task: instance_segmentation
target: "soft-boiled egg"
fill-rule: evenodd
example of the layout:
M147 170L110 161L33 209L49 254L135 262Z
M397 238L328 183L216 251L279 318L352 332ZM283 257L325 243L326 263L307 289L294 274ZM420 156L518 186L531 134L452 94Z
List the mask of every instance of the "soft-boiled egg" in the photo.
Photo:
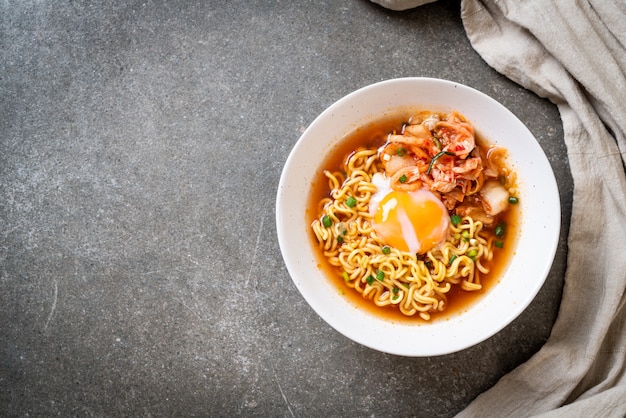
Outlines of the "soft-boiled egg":
M373 175L372 183L377 187L377 192L371 197L369 211L374 216L373 221L375 231L387 244L400 250L419 254L427 252L445 240L448 234L450 222L450 218L447 210L441 201L431 192L425 189L413 191L397 191L392 189L388 178L380 173Z

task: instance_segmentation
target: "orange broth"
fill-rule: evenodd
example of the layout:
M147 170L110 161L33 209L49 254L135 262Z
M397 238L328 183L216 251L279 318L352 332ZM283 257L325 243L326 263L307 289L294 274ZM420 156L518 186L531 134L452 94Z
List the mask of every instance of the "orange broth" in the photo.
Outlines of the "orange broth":
M317 248L318 268L331 280L340 294L345 296L351 304L372 314L392 322L427 323L443 319L447 319L465 312L484 295L490 291L500 280L505 270L515 253L520 217L518 205L509 205L509 209L499 218L507 223L507 231L503 239L503 248L494 248L494 258L486 265L491 271L487 274L481 274L482 289L477 291L463 291L460 286L453 286L447 294L447 308L442 312L430 312L431 317L430 321L423 320L417 314L411 317L405 315L394 305L380 307L347 285L342 275L342 270L330 264L324 255L311 227L309 233L313 247ZM407 110L403 113L385 117L371 122L356 129L341 140L331 151L323 162L317 175L312 182L306 213L307 225L311 225L320 213L319 201L331 194L327 178L323 174L324 170L341 171L350 154L360 148L380 147L385 144L388 133L393 131L400 132L404 123L416 112ZM490 144L483 139L478 132L475 132L477 146L486 151Z

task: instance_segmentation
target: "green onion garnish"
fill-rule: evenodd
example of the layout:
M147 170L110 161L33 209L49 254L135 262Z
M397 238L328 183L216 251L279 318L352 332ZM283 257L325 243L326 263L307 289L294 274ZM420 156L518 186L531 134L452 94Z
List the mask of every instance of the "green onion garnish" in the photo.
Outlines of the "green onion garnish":
M479 252L475 249L471 249L473 250L468 251L467 255L471 258L476 257L478 253Z
M396 153L397 153L398 156L403 157L405 154L406 156L406 149L402 147L398 148Z
M429 175L432 169L433 165L436 161L437 160L444 155L448 155L452 156L455 154L454 153L446 151L441 151L433 157L430 163L426 172L427 175Z
M343 277L346 282L348 282L350 279L348 273L344 271L343 273Z
M462 220L461 216L457 214L455 214L450 217L451 221L451 223L455 226L457 226Z
M441 149L442 147L442 145L440 141L434 133L432 136L432 138L434 143L438 149Z
M453 254L450 259L449 264L450 265L452 265L454 261L458 258L456 254Z
M380 281L383 281L384 279L384 272L380 270L378 270L376 274L376 279Z
M405 183L407 181L407 177L406 175L402 175L399 179L400 183Z
M343 238L342 236L338 236L337 238L337 242L341 244L342 242L343 244Z
M332 225L332 221L329 215L325 215L324 217L323 215L322 222L323 226L327 228L331 226Z
M503 248L504 243L502 242L504 241L495 241L495 247L499 248Z
M499 238L502 238L504 235L506 231L506 223L503 221L502 220L496 227L494 231L495 235Z
M369 275L366 279L366 281L368 285L372 285L372 284L374 281L375 280L373 276L371 275Z
M352 196L350 196L346 201L346 205L351 208L353 208L357 203L357 199Z
M509 196L508 202L511 204L516 204L520 201L519 200L517 197L511 196L510 198Z
M390 254L391 250L392 249L388 246L383 246L382 249L382 253L386 255Z

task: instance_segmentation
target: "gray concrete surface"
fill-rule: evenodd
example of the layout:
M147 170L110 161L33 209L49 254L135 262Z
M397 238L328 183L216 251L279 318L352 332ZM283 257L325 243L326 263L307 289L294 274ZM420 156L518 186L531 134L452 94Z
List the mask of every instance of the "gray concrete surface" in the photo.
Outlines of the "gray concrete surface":
M5 416L442 416L451 416L543 346L559 308L566 254L565 236L571 210L572 186L558 111L550 103L517 86L488 67L472 49L464 33L457 1L441 1L404 13L389 12L366 1L127 1L96 3L71 0L1 2L0 13L0 415ZM563 233L553 270L536 300L513 324L482 344L454 354L430 358L404 358L378 353L350 341L326 325L307 305L287 274L277 243L274 205L278 180L287 155L305 127L332 102L363 85L400 76L432 76L461 82L487 93L512 110L537 137L555 169L563 205Z

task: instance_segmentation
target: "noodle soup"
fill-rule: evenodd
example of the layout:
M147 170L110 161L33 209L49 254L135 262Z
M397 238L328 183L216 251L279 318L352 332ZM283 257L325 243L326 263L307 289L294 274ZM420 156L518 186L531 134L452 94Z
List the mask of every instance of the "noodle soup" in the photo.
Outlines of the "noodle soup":
M319 268L336 283L338 291L360 308L394 321L430 321L462 312L497 283L514 251L518 226L518 192L515 175L506 164L506 150L489 146L460 113L407 110L402 114L378 120L357 129L341 141L326 160L313 183L307 214L311 229L311 237L318 249Z

